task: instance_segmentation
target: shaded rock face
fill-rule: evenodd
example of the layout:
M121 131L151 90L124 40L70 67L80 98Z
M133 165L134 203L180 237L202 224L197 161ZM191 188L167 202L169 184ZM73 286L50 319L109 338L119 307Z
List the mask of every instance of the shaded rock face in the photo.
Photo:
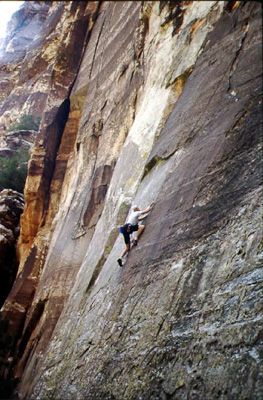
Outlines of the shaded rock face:
M13 122L19 114L22 107L27 108L31 108L32 112L36 108L40 109L39 113L43 112L43 106L44 96L39 94L43 89L43 85L41 91L39 83L36 82L44 72L43 68L44 58L42 62L42 69L39 67L32 71L23 91L20 86L21 76L36 59L39 58L43 44L43 24L47 17L52 2L24 2L21 8L12 16L7 29L9 33L2 44L0 52L0 63L1 89L0 102L1 106L0 117L0 128L4 127L6 123ZM37 57L35 52L37 49ZM40 88L35 90L37 86Z
M261 5L255 2L104 2L99 4L90 2L84 6L68 4L68 15L79 7L78 15L88 16L83 23L76 19L73 40L85 31L85 41L79 44L81 57L72 59L71 39L60 42L67 45L68 59L60 58L53 72L41 128L31 159L25 195L26 207L22 220L19 249L21 258L18 277L2 311L2 321L10 320L9 333L12 342L5 355L13 360L8 376L21 379L18 391L21 398L138 399L233 399L262 398L262 313L261 300L262 264L261 187L262 163L262 100ZM146 228L137 247L132 250L124 267L120 269L116 261L124 246L123 238L118 235L118 228L125 220L131 204L137 204L144 208L154 200L155 205L146 222ZM65 21L57 27L66 34ZM23 82L27 82L28 69L23 74Z
M20 216L23 212L24 204L23 195L12 190L2 190L0 193L0 280L1 288L0 307L2 307L3 303L11 289L13 282L14 282L18 267L18 261L16 258L16 244L19 234L19 224Z

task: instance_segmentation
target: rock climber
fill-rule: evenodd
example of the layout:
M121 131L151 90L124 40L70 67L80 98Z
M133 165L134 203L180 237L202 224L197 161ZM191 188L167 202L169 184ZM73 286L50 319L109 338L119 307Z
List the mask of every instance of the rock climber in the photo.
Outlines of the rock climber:
M133 232L137 231L137 233L136 237L132 240L133 245L137 245L139 236L141 235L145 227L144 225L140 225L138 224L139 220L139 217L144 214L146 214L152 209L153 205L153 203L151 203L146 209L141 211L139 207L135 205L135 206L132 207L132 212L128 218L124 226L121 227L120 230L124 237L124 239L126 246L122 253L121 254L120 258L117 260L119 265L123 267L123 258L130 250L130 236Z

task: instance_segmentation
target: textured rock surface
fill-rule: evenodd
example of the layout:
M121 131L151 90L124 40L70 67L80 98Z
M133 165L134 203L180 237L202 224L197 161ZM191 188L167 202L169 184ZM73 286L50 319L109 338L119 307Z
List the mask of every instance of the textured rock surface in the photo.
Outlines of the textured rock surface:
M90 29L86 46L80 52L82 59L72 65L69 51L65 69L57 67L53 80L54 87L63 89L49 92L40 134L32 158L26 189L26 206L20 239L21 264L20 273L3 309L2 318L9 319L13 346L6 356L14 359L11 376L21 378L19 393L23 398L106 399L175 399L218 398L233 399L262 398L262 254L261 197L262 151L261 132L262 102L261 5L253 2L104 2L87 4L84 14L90 17L82 27L76 22L77 33ZM123 247L123 239L118 236L118 226L123 223L132 202L144 207L153 200L156 204L147 221L147 226L137 248L132 251L124 268L119 270L116 260Z
M45 74L44 68L45 58L41 56L41 50L45 50L46 46L50 45L49 35L56 25L50 23L50 32L43 32L43 24L47 17L51 2L24 2L22 7L14 14L9 23L9 34L6 38L0 52L0 65L1 89L0 102L1 106L0 115L0 124L1 134L5 126L16 120L23 108L23 112L30 110L36 112L37 108L40 114L43 110L45 98L45 93L43 81ZM26 75L26 82L22 77ZM42 58L42 63L38 61ZM34 64L35 68L31 68Z
M30 130L18 130L20 131L15 131L9 132L2 136L0 140L0 157L12 157L15 155L17 150L22 149L26 151L28 151L34 144L36 138L37 132L38 131Z
M18 265L18 261L16 258L16 244L19 234L19 224L20 216L23 211L24 205L24 200L21 194L12 190L2 190L0 193L0 276L1 288L0 307L2 307L3 303L11 289L11 288L16 276Z
M35 316L26 330L26 338L22 339L21 335L16 335L24 326L26 314L28 313L41 272L48 238L44 238L38 253L34 246L28 257L28 252L38 228L42 222L46 212L45 208L48 203L50 182L54 172L54 166L58 148L61 140L61 136L68 114L69 102L68 98L86 45L97 9L97 2L90 3L80 2L53 2L53 4L45 2L32 4L25 3L25 7L36 9L38 22L43 24L23 54L19 52L10 53L7 48L1 55L0 67L3 101L0 112L0 134L6 141L6 129L17 120L21 113L33 114L42 114L42 120L39 133L29 167L29 182L26 189L26 211L22 226L22 234L20 238L20 270L24 272L19 275L7 306L8 310L6 320L9 325L5 335L11 343L10 347L5 346L4 350L6 359L14 359L9 355L15 353L19 358L31 332L31 328L34 324ZM13 38L25 35L24 28L30 33L32 23L35 27L36 22L32 15L33 20L27 19L25 28L22 20L13 34ZM49 225L47 236L51 234ZM18 338L20 343L14 348ZM38 264L33 269L34 261ZM23 266L26 259L28 264ZM9 377L5 369L4 374ZM9 367L13 368L10 362Z

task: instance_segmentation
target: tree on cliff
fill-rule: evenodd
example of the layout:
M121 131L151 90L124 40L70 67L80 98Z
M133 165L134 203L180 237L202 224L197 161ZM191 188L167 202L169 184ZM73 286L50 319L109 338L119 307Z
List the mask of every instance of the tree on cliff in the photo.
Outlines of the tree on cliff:
M29 153L23 149L19 149L16 153L12 158L4 158L0 157L0 192L4 189L12 189L18 192L23 193L24 186L27 174L27 168L28 170L27 164L29 157Z

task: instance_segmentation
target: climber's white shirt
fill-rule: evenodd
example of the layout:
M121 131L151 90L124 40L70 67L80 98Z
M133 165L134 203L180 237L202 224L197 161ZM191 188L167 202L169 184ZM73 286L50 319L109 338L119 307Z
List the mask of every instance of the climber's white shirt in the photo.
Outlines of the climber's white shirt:
M138 220L139 216L142 214L141 211L134 211L134 213L133 211L129 217L128 216L127 223L133 225L137 225L139 221Z

